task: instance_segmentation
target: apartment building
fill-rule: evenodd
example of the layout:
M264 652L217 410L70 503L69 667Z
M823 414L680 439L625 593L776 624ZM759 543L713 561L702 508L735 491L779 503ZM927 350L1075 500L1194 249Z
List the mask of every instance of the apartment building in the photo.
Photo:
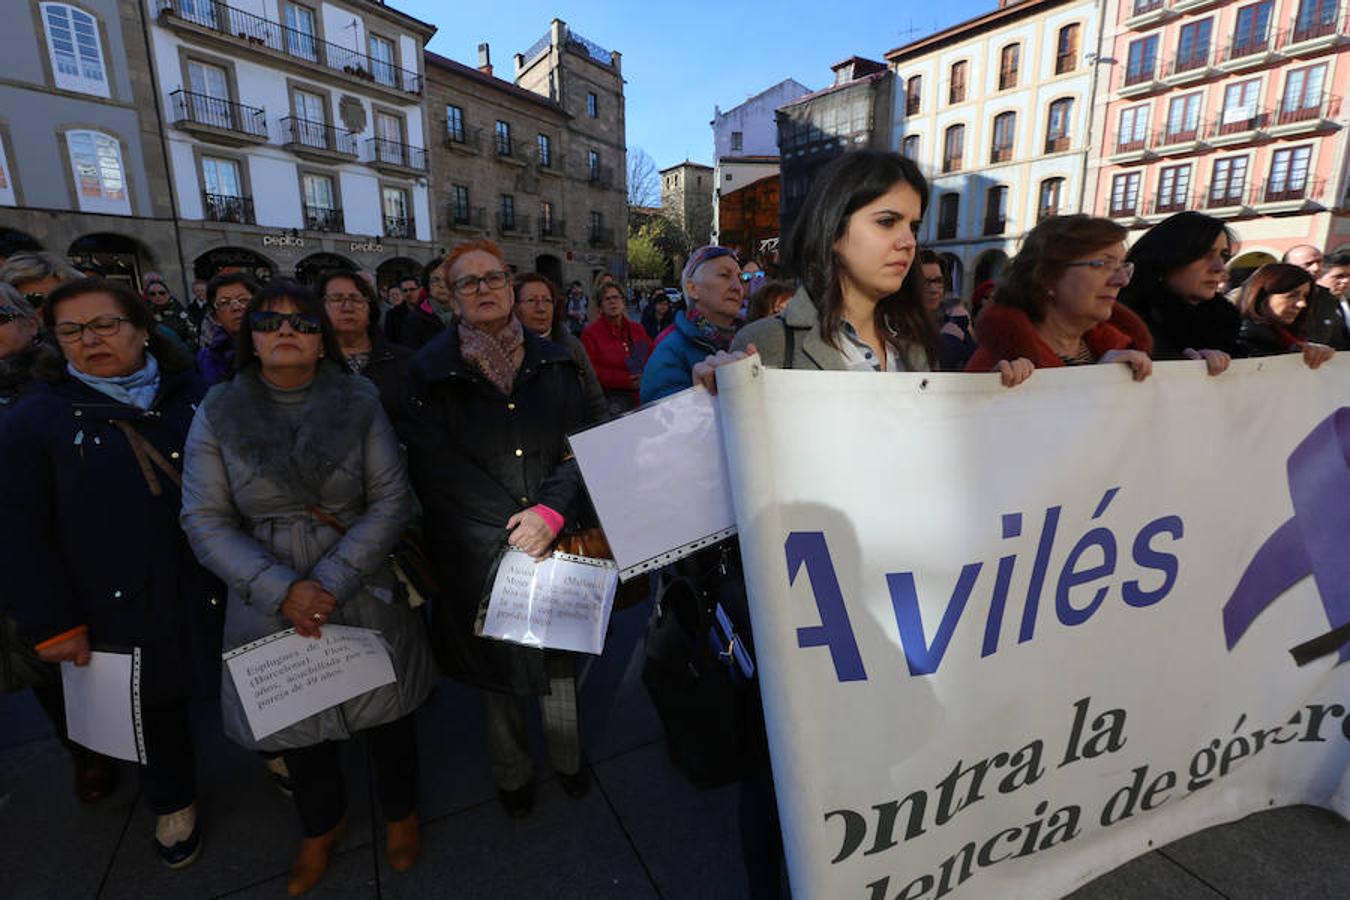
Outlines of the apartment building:
M661 207L665 214L681 227L696 247L710 242L713 224L713 208L714 168L687 160L660 171L661 187Z
M1090 147L1102 4L1093 0L1003 0L995 10L887 52L886 60L902 85L903 114L894 148L918 162L930 180L931 194L921 241L946 259L952 276L950 290L968 297L978 283L998 276L1016 250L1019 238L1045 216L1082 210Z
M1242 242L1235 267L1247 270L1279 258L1289 247L1305 243L1328 249L1350 244L1350 108L1343 99L1350 88L1350 27L1345 0L1113 0L1107 14L1113 26L1106 51L1114 65L1103 69L1104 122L1090 209L1140 230L1181 209L1197 209L1227 220Z
M144 271L156 270L181 284L168 170L160 137L153 76L146 56L141 3L112 0L81 0L77 3L23 1L6 4L7 26L0 30L0 55L5 61L0 87L0 256L24 249L44 249L70 257L79 265L98 265L112 278L137 286Z
M419 268L436 253L429 198L422 48L436 29L377 0L139 0L150 18L149 41L185 268L201 279L225 267L248 269L262 277L281 276L308 280L326 267L370 270L385 284Z

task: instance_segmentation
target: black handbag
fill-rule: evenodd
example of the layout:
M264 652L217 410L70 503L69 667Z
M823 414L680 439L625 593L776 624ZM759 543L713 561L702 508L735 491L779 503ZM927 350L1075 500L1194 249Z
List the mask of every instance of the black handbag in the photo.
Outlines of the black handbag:
M671 759L697 787L716 787L743 779L760 753L756 741L759 699L753 661L726 610L735 606L728 595L745 593L739 569L726 566L727 550L713 550L700 561L720 560L710 571L699 572L697 559L669 578L658 596L648 630L642 678L662 723Z

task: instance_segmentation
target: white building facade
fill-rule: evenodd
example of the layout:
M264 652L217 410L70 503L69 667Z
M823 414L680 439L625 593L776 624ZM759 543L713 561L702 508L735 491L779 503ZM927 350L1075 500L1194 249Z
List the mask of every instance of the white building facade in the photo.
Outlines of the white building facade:
M243 267L264 276L311 278L324 268L344 267L378 272L382 283L417 269L435 255L428 191L422 50L435 28L373 0L227 0L140 0L149 5L152 55L186 266L202 279L223 268Z

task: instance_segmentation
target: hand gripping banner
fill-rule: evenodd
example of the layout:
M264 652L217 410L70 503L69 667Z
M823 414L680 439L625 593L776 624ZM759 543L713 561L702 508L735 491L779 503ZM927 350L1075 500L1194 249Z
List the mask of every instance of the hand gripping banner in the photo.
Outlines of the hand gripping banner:
M1267 539L1248 566L1222 613L1228 649L1232 649L1258 616L1293 585L1312 574L1333 631L1294 650L1295 657L1301 664L1339 649L1339 662L1350 660L1350 407L1343 407L1321 422L1291 453L1287 466L1289 486L1295 514Z

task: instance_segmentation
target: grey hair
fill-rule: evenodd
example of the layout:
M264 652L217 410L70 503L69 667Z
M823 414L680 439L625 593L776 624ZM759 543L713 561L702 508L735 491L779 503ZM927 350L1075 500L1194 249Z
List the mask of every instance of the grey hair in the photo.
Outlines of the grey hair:
M0 307L13 309L18 312L20 316L36 323L37 319L37 313L31 305L13 285L7 282L0 281Z
M0 269L0 281L12 285L23 282L34 281L53 276L65 281L75 280L84 277L66 259L54 253L43 251L27 251L11 255Z

